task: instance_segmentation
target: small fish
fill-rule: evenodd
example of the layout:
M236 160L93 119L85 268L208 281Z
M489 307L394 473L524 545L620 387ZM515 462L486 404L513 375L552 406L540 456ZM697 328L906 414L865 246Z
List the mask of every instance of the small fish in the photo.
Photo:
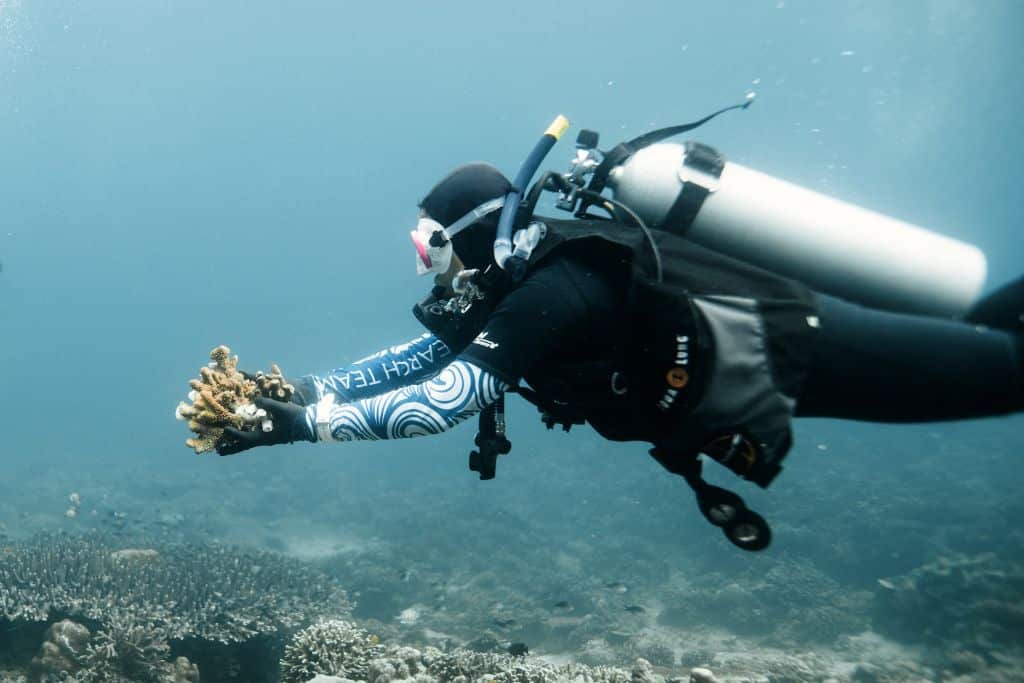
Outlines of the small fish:
M516 624L516 620L512 618L493 618L493 623L500 628L508 628Z
M606 582L605 587L616 592L623 593L628 590L627 586L623 583L618 581L611 582Z
M565 611L572 611L574 608L568 601L562 600L557 602L553 606L553 608L558 610Z
M529 648L525 643L519 642L512 642L507 649L509 655L518 657L519 656L526 656L529 652Z
M646 611L644 607L640 605L632 604L624 605L624 609L628 612L635 614L640 614Z

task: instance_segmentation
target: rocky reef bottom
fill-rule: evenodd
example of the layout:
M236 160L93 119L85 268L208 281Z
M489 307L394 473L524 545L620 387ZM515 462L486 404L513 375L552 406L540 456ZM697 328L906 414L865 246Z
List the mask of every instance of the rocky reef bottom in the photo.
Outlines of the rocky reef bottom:
M0 554L0 681L24 683L352 683L673 683L885 683L928 681L1004 683L1019 680L1024 667L1020 635L1024 630L1024 572L989 555L944 557L899 576L879 580L873 591L846 591L804 562L780 559L729 575L708 572L696 578L671 574L657 587L613 581L551 585L564 598L542 606L514 587L515 566L504 566L501 574L449 569L444 576L432 575L427 562L406 561L386 549L300 560L278 552L209 543L152 542L144 547L128 547L105 533L43 533L5 546ZM554 559L560 576L573 571L566 557ZM535 585L555 576L537 569L531 578Z
M590 665L568 660L566 656L513 654L383 643L350 621L325 620L295 634L287 645L279 640L256 648L191 650L201 658L204 674L188 657L171 652L181 646L158 645L148 638L122 642L67 619L51 624L28 665L12 666L20 653L5 649L0 666L0 683L198 683L202 681L280 681L284 683L840 683L1007 683L1020 680L1021 658L1005 657L995 666L965 652L951 653L951 667L940 670L921 664L920 652L903 647L869 632L846 638L837 647L802 652L763 647L738 650L704 651L704 666L657 667L642 657L624 666ZM707 634L703 646L737 647L727 636ZM259 672L252 667L253 656L264 666ZM269 653L281 653L280 661L270 661Z
M916 441L887 441L887 434L837 432L798 456L804 461L766 495L744 489L752 506L769 514L778 538L764 554L741 554L706 525L676 482L651 464L601 444L578 452L519 451L493 483L452 475L465 468L464 455L350 445L344 455L310 453L205 461L201 467L162 465L82 468L78 459L56 468L26 457L9 466L0 498L0 681L91 681L171 683L288 683L327 676L350 681L517 681L717 681L721 683L893 683L897 682L1000 683L1024 680L1024 542L1019 478L1004 475L1019 456L1019 423L1004 434L918 432ZM935 467L937 462L971 464L970 468Z

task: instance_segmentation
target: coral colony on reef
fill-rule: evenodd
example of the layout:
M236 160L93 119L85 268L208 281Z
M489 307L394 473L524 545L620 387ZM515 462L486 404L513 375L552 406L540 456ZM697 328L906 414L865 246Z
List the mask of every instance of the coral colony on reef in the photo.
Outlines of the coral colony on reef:
M241 642L261 633L301 626L319 616L343 616L351 610L345 592L324 574L299 561L271 553L214 544L193 544L161 547L159 551L145 549L119 550L99 538L44 534L9 547L0 566L0 617L10 621L25 620L44 621L54 614L86 618L103 623L118 619L158 625L170 639L193 637L222 643Z
M271 553L213 544L164 545L158 549L120 549L103 539L44 534L7 547L0 563L0 623L18 629L29 623L61 619L50 625L36 657L32 661L33 681L132 682L184 683L198 680L197 666L180 655L172 658L172 649L190 643L189 655L209 659L209 654L263 638L284 638L296 629L320 619L349 616L352 607L345 592L330 577L299 561ZM0 643L0 651L15 648Z
M242 430L272 430L272 424L265 411L256 407L253 400L260 396L287 401L294 392L294 387L286 381L277 365L272 364L270 373L259 372L250 378L237 369L238 356L232 357L229 347L221 345L210 352L211 363L199 370L199 378L190 380L189 400L193 403L180 402L176 410L177 419L187 421L189 429L198 435L185 441L198 454L214 450L227 426Z
M300 631L286 648L281 663L282 683L365 681L376 683L437 683L453 681L487 681L495 683L559 683L567 680L576 683L656 683L666 679L655 674L650 664L642 659L637 659L631 670L613 667L566 664L558 666L520 656L475 652L463 649L444 651L431 647L420 649L398 645L382 645L378 638L347 621L327 620Z

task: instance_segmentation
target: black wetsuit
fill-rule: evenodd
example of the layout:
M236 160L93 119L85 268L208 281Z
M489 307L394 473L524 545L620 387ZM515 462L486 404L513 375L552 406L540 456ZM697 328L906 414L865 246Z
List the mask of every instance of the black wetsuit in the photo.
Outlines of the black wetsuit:
M959 419L1016 412L1024 408L1024 346L1021 334L959 321L892 313L869 309L830 297L820 295L820 332L796 406L797 417L826 417L887 422L915 422ZM580 366L622 352L624 309L625 268L608 255L577 247L555 257L531 273L525 282L503 298L489 317L481 336L458 354L514 386L521 378L541 389L556 391L561 369ZM603 384L575 394L575 399L587 403L588 420L601 433L617 431L607 423L632 420L631 431L642 431L643 412L626 415L610 414L599 407L616 402L612 386Z
M797 405L796 416L827 417L886 422L917 422L960 419L1016 412L1024 407L1024 338L1019 334L965 322L892 313L865 308L835 298L820 296L821 334Z

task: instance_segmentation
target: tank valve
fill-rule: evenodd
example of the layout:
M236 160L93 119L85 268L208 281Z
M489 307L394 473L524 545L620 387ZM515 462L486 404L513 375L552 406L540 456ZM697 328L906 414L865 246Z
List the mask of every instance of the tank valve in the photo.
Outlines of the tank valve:
M587 129L582 129L577 136L575 157L570 161L570 170L563 176L574 188L583 188L586 184L586 178L591 175L600 164L602 156L597 147L599 140L599 134L595 131ZM569 192L562 190L559 195L556 205L559 209L571 212L575 210L578 196L576 192Z

